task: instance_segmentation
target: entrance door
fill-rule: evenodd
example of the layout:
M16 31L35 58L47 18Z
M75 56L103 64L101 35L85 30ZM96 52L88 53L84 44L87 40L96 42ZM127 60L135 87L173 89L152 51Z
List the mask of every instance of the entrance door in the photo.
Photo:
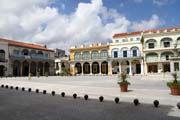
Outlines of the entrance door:
M141 64L136 64L136 74L140 74L141 72Z
M170 72L170 64L168 62L167 64L163 64L163 72Z
M3 77L4 75L4 69L5 67L1 65L0 68L0 77Z
M157 73L158 70L156 69L158 68L157 65L148 65L148 72L152 72Z

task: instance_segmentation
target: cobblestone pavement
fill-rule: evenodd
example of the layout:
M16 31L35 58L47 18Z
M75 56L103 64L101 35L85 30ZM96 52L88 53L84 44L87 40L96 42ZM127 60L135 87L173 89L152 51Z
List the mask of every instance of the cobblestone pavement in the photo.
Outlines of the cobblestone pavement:
M141 104L135 107L131 101L131 103L120 101L120 103L116 104L112 101L106 101L100 102L96 99L91 98L86 101L82 98L73 99L72 96L62 98L58 93L54 96L47 94L45 95L41 93L30 92L26 91L16 90L14 89L12 90L4 88L0 88L0 119L3 120L153 120L180 120L180 110L173 106L169 105L160 105L157 109L151 104Z
M1 84L12 86L16 86L28 88L32 88L33 90L37 89L41 89L39 91L46 90L49 92L53 91L53 90L59 93L63 91L68 95L70 95L70 97L73 93L77 93L80 96L84 96L84 94L88 94L91 98L93 98L97 99L100 95L104 96L106 100L111 100L111 101L116 97L120 97L121 100L127 102L131 102L134 98L138 98L142 103L152 103L155 99L159 100L161 104L167 105L171 105L176 106L177 102L180 102L180 96L174 96L170 95L170 93L169 89L166 85L167 80L172 79L168 76L161 76L163 75L154 77L150 76L135 76L128 78L131 83L129 87L129 92L125 93L121 93L117 84L117 76L84 76L68 77L64 77L54 76L46 78L47 77L39 77L41 78L33 77L30 81L27 77L13 78L1 78L0 81Z

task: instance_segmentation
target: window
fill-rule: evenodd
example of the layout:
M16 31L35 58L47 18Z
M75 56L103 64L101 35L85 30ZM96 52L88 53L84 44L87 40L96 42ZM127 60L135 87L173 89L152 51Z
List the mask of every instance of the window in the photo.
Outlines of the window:
M179 64L180 63L176 62L174 64L174 71L179 71Z
M138 37L135 39L138 41L140 41L140 38Z
M4 50L0 50L0 62L5 62L5 51Z
M75 60L80 60L81 55L79 54L81 53L75 53Z
M83 52L83 56L82 56L84 60L88 60L89 58L89 52Z
M123 51L123 57L127 57L127 51Z
M170 42L164 42L164 47L170 47Z
M130 41L133 41L133 38L130 38Z
M101 58L107 58L107 52L108 51L105 50L101 51Z
M122 39L122 42L126 42L126 39Z
M148 46L148 48L151 48L149 49L154 48L154 43L149 43Z
M18 55L19 54L19 50L15 50L13 51L15 55Z
M133 56L137 56L137 50L133 50L132 53L133 51Z
M117 58L118 56L118 51L114 51L114 58Z
M92 59L98 59L99 57L99 55L98 51L93 51L92 54Z
M115 40L115 43L118 43L119 41L120 40Z
M166 60L169 60L169 56L167 54L166 56Z

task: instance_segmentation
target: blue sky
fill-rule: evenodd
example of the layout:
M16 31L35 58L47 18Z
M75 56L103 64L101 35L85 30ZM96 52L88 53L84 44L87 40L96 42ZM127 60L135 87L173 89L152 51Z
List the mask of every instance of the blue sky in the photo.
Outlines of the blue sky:
M160 3L154 3L153 0L103 0L103 5L107 7L107 8L111 8L116 9L119 13L123 14L129 19L133 21L139 21L143 19L149 19L149 15L150 16L153 14L157 14L161 19L165 20L165 23L162 25L158 28L165 27L180 26L179 19L180 21L180 15L178 15L178 11L180 11L180 0L154 0ZM53 7L57 7L59 10L61 12L65 14L70 14L75 11L79 3L83 2L85 3L89 3L92 1L90 0L55 0L52 5ZM66 8L62 8L62 5L66 6L64 7Z
M54 48L59 48L67 50L72 46L83 44L98 43L105 43L112 40L112 36L116 33L128 32L151 29L156 29L160 28L169 27L180 26L180 17L179 13L180 9L180 0L0 0L0 37L15 40L27 42L31 42L41 44L45 44L49 47Z

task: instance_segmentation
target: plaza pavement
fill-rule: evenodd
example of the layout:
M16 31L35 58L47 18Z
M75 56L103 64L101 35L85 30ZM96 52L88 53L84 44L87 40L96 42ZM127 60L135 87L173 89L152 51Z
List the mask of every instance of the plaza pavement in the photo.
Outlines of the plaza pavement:
M4 88L0 88L0 119L3 120L153 120L180 120L180 112L177 108L170 105L160 105L157 109L151 104L141 104L135 107L131 101L131 103L125 102L120 101L120 104L116 104L112 101L103 100L105 101L101 102L97 100L91 98L86 101L81 98L73 99L72 96L67 97L62 97L58 95L53 96L49 94L43 95L45 94L32 92L17 90L14 89L12 90Z
M167 105L171 105L176 106L177 102L180 102L180 96L174 96L170 95L170 91L166 84L167 81L172 79L170 75L166 74L161 74L163 75L159 75L137 76L132 76L127 79L132 83L129 87L129 92L125 93L120 92L119 85L118 87L117 80L117 76L82 76L66 77L54 76L48 77L44 77L36 78L38 77L33 77L29 81L28 77L6 78L1 78L0 80L0 84L8 85L10 86L14 86L25 87L26 89L30 88L34 89L32 90L38 89L41 91L46 90L50 93L52 92L50 91L55 91L60 94L61 92L65 92L67 96L72 96L73 93L77 93L80 97L84 96L84 94L88 94L91 98L98 99L99 96L104 96L105 99L110 101L114 100L115 97L119 97L121 101L128 102L132 102L134 98L138 98L139 99L141 103L151 103L156 99L160 101L160 104Z

